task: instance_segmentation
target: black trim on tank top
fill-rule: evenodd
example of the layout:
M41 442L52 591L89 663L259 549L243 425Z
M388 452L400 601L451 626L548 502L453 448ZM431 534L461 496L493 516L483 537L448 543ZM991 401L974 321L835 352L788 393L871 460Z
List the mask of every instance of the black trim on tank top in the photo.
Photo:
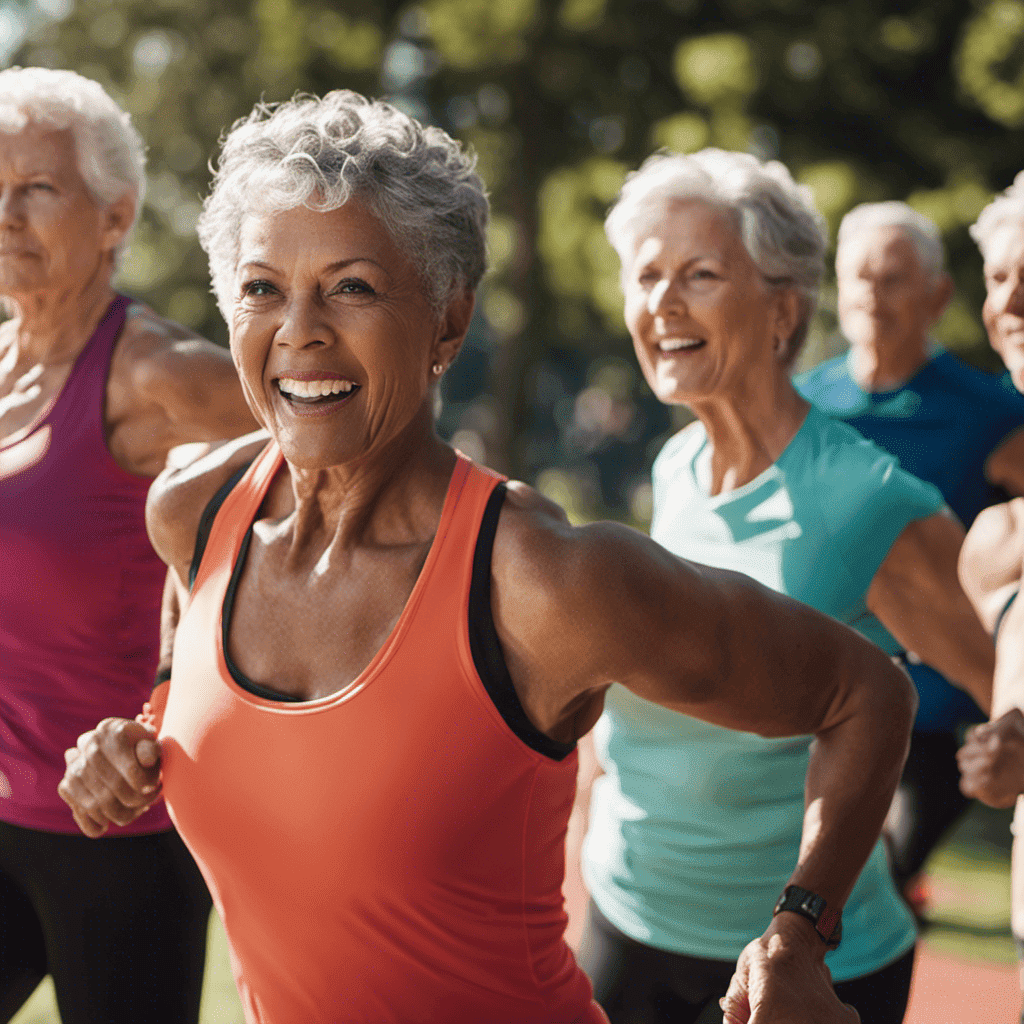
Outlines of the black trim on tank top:
M993 644L997 642L1000 629L1007 614L1017 598L1020 591L1014 591L1010 596L999 613L995 622L992 635L993 639Z
M474 556L469 601L468 623L470 644L473 661L485 689L509 728L530 748L554 760L561 761L575 749L575 743L569 744L554 740L539 730L525 713L511 678L493 619L491 600L491 570L493 546L501 510L507 491L506 485L501 483L496 486L487 503L480 525Z
M230 656L228 641L229 628L237 588L247 556L253 532L251 523L243 538L225 595L222 611L222 649L226 666L234 681L242 688L264 699L282 702L295 703L304 703L303 698L279 692L252 680L239 669Z
M491 569L493 545L501 510L507 490L505 483L499 483L490 496L481 520L473 561L469 601L468 626L471 652L474 664L486 691L509 728L530 748L554 760L561 761L573 751L576 745L556 741L540 731L526 715L513 684L494 623L491 605ZM253 532L251 523L244 536L226 589L222 611L222 648L226 666L233 680L242 688L264 699L292 703L304 703L303 699L271 689L252 680L237 667L229 653L228 635L236 592L246 560ZM190 579L190 586L194 581L214 518L227 496L247 469L246 464L214 495L203 514Z
M202 559L216 515L228 495L244 475L254 460L251 460L238 468L216 492L204 508L199 524L193 556L189 572L189 590L192 590Z

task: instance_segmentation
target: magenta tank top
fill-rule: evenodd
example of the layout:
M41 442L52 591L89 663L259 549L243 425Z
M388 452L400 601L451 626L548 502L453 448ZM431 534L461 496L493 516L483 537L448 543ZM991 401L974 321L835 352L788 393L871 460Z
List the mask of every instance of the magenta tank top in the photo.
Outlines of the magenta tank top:
M104 428L105 397L112 351L124 325L129 299L117 295L79 357L57 398L25 435L0 447L0 821L35 829L73 834L79 830L56 790L64 771L63 751L106 716L135 717L150 694L158 654L159 610L166 570L148 542L143 510L151 479L129 473L117 465L107 447ZM171 827L161 801L126 828L111 828L107 835L148 833Z

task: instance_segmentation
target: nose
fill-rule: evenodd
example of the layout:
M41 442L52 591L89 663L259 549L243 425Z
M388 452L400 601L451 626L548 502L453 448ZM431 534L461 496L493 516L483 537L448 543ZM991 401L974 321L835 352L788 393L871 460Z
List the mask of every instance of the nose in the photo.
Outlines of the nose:
M1017 277L1007 297L1005 305L1004 311L1019 316L1024 316L1024 275Z
M681 312L685 310L685 303L678 282L674 279L666 277L659 280L649 293L647 305L647 311L652 316Z
M295 295L285 308L284 315L275 335L275 344L299 350L329 346L335 341L335 335L327 320L321 303L311 296Z
M0 187L0 227L8 229L21 226L24 219L24 212L20 195L14 188Z

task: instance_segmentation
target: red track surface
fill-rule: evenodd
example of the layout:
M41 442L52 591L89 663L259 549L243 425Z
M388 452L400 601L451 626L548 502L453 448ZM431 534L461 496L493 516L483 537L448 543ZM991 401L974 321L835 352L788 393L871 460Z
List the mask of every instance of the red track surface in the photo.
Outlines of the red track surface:
M920 947L916 965L910 1007L904 1024L1018 1024L1021 1001L1016 967L969 960L962 960L931 952L926 943Z

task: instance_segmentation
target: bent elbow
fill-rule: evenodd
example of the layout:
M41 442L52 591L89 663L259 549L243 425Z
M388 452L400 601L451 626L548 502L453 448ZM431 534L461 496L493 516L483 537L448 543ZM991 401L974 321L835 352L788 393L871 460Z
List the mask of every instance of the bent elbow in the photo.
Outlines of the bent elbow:
M892 685L887 688L890 699L890 707L887 713L895 729L909 741L919 704L918 692L908 673L892 661Z

